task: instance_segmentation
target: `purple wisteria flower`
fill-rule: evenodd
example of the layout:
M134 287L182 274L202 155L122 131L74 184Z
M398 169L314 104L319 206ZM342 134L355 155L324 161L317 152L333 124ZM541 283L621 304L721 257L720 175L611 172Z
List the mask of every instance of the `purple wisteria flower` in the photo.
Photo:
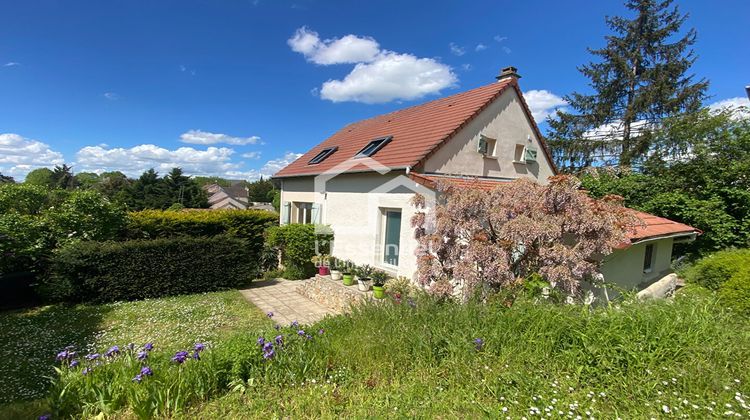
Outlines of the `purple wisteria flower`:
M140 374L145 376L149 376L153 375L153 373L152 369L148 366L141 367Z
M100 356L100 354L96 353L92 353L87 355L84 357L88 360L95 360L99 358Z
M258 345L262 347L266 342L264 337L260 336L262 337L258 337L257 342Z
M144 375L138 374L131 380L134 382L140 383L142 380Z
M105 352L104 356L107 357L113 357L120 353L120 350L118 346L116 345L114 346L113 346Z
M146 351L139 351L137 354L136 358L141 361L142 361L148 358L148 352Z
M473 341L476 350L479 351L483 348L484 342L485 341L481 338L475 338Z
M283 336L281 335L277 335L274 339L277 345L283 345Z
M70 363L70 367L77 367L79 365L79 361L74 359Z
M270 311L267 313L267 317L270 318L272 318L274 315L274 313Z
M297 333L299 336L303 336L305 335L305 331L304 330L301 330L297 331Z
M146 351L150 351L152 350L154 346L152 342L151 342L144 344L144 350Z
M188 352L184 351L179 351L170 359L173 361L179 364L181 364L185 362L188 356Z
M197 352L201 352L205 350L205 344L201 343L196 343L194 347L194 350Z

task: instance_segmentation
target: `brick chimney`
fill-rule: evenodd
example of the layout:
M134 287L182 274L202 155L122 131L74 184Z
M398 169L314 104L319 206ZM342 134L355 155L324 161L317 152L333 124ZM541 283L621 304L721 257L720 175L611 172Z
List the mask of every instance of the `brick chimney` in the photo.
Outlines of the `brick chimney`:
M512 66L508 66L508 67L503 68L501 72L496 78L498 81L502 81L510 78L514 79L518 79L522 77L517 73L517 68Z

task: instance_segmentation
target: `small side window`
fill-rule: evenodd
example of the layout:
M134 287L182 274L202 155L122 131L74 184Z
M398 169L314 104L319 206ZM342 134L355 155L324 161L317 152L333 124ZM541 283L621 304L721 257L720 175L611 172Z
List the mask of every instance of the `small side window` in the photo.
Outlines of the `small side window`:
M521 144L516 144L514 150L514 155L513 162L516 163L525 163L525 145Z
M480 138L478 144L478 152L486 157L496 157L496 140L485 136L480 134Z
M655 252L654 243L646 245L644 254L643 271L645 273L650 273L653 268L654 259L655 255L654 250Z

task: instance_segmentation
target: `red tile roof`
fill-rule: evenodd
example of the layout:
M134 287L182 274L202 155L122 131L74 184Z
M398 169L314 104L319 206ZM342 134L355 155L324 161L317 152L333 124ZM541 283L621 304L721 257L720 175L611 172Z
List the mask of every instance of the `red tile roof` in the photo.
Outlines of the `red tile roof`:
M643 212L633 210L638 218L643 222L643 225L636 227L635 232L630 233L629 236L631 243L639 242L644 240L676 235L681 236L687 236L693 234L702 234L700 230L684 224ZM438 181L446 181L459 188L476 188L488 191L493 189L508 182L507 180L466 177L455 177L419 174L415 173L409 173L410 178L429 188L436 188Z
M276 178L296 176L317 175L333 168L351 158L371 141L380 137L392 136L392 140L376 153L373 157L380 164L392 169L402 169L416 166L454 135L508 88L516 89L531 124L542 143L545 154L549 157L549 152L524 100L516 79L506 79L494 83L450 96L350 124L346 126L274 175ZM320 163L311 165L307 163L322 150L330 147L338 147L337 151ZM348 173L370 169L366 165L358 164L346 169Z

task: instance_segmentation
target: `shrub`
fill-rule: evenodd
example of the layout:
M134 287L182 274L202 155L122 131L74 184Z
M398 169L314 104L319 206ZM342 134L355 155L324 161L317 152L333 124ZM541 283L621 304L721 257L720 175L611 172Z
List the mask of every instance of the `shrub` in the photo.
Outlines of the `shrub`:
M27 215L12 213L0 214L0 261L0 274L25 271L31 271L50 248L50 238L47 225L42 218Z
M129 300L212 291L240 286L248 282L257 271L257 263L247 251L249 241L225 236L216 236L209 238L198 238L182 237L120 242L104 242L90 241L71 243L57 250L52 259L50 275L43 285L43 292L50 298L77 302L86 301L102 302L120 300Z
M733 249L718 252L703 258L697 262L694 266L686 270L686 275L687 280L712 290L719 290L721 286L744 267L750 266L750 249Z
M331 241L334 236L330 233L320 233L321 229L319 225L316 233L316 225L306 224L290 224L281 226L276 226L268 230L267 244L280 252L281 262L285 269L285 278L304 278L314 275L315 267L311 260L316 254L329 254ZM286 277L286 273L295 276L293 277Z
M750 316L750 267L746 266L733 274L729 280L722 284L719 290L719 296L723 304L744 315Z
M45 211L45 217L49 219L51 227L59 244L78 239L99 241L115 239L119 237L125 225L125 213L121 206L115 203L96 191L75 191L70 194L60 205Z
M25 184L2 184L0 187L0 214L14 212L27 215L39 214L47 205L49 197L49 190L41 186Z

